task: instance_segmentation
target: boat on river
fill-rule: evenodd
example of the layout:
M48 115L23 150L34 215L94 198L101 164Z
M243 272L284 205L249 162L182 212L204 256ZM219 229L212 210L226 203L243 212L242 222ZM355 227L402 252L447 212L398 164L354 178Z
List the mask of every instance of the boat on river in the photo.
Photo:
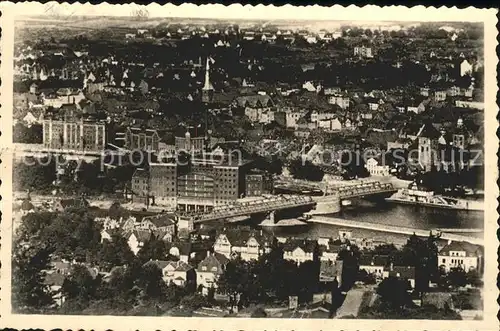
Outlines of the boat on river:
M484 202L482 201L470 200L462 199L436 194L432 191L428 191L420 189L413 183L406 189L400 189L395 194L388 198L386 198L386 201L405 204L419 205L434 208L438 208L458 210L479 211L484 211Z

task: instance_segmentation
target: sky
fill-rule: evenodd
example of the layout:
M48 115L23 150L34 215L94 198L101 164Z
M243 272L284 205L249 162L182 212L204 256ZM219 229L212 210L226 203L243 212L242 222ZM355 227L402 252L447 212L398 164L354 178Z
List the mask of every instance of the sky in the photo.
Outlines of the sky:
M131 4L116 5L105 3L94 5L87 3L83 4L79 3L71 4L65 3L61 4L52 1L44 4L33 2L14 3L10 2L0 2L0 10L6 10L17 15L49 15L56 12L61 15L119 16L130 16L133 10L146 8L150 17L206 18L221 19L275 20L279 19L292 20L342 20L371 21L375 18L381 21L394 21L395 16L400 21L482 21L485 14L492 10L486 9L474 9L470 7L466 9L450 8L427 8L420 6L409 8L403 6L379 7L371 5L360 8L352 5L347 7L338 6L326 7L314 6L300 7L288 5L279 7L259 5L255 6L234 4L227 6L217 4L207 5L196 5L187 3L177 6L172 4L160 5L154 3L147 6Z

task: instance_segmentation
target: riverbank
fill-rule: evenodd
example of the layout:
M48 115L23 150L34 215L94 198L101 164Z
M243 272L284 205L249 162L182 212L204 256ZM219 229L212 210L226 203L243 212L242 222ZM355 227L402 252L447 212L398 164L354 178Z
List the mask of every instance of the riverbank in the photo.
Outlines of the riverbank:
M411 235L415 234L421 237L427 237L431 233L437 234L438 231L426 230L381 224L362 222L337 218L329 217L316 216L308 220L308 222L313 223L327 224L331 225L375 231L406 235ZM484 245L484 242L483 238L446 233L441 233L441 239L445 240L460 241L464 241L478 245Z

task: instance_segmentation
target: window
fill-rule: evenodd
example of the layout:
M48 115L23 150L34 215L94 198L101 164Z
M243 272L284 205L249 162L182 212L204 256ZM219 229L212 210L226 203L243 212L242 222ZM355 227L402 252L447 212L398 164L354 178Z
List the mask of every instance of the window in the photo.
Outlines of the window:
M444 257L442 260L442 263L446 263L446 259Z
M207 269L207 267L206 266L202 266L202 271L206 271Z

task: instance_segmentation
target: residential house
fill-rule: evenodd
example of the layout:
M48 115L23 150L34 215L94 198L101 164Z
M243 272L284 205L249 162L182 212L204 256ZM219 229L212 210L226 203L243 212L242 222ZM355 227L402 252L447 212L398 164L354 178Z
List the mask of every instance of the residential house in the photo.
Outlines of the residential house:
M310 81L305 82L302 86L302 88L309 92L316 92L317 90L316 86L314 86L314 84Z
M214 252L222 254L228 258L239 256L244 260L248 261L257 259L262 255L270 252L273 241L273 237L262 231L258 232L247 230L238 229L236 230L227 230L217 236L214 245Z
M216 253L207 252L206 258L199 263L196 270L196 274L197 286L202 288L202 293L207 296L208 290L212 288L217 289L217 282L218 278L222 275L229 260L225 255L215 252Z
M31 110L32 111L28 111L26 115L23 117L22 121L29 127L30 127L35 124L39 124L42 123L43 119L43 112L39 111ZM38 116L34 115L38 113Z
M378 159L373 157L372 157L367 160L365 164L365 168L367 169L371 176L388 176L389 174L389 166L387 165L381 165Z
M194 263L193 261L200 260L207 251L213 247L214 239L202 239L205 237L201 235L199 238L192 238L189 240L180 240L176 241L170 245L169 254L178 257L182 261L188 263Z
M147 264L153 264L157 266L162 272L162 277L165 283L168 284L172 283L178 286L183 287L189 284L196 285L196 273L194 268L189 264L181 260L177 261L170 261L154 260L146 263Z
M130 248L132 252L133 252L136 256L139 251L144 245L144 244L150 240L152 236L152 232L148 230L134 230L127 235L126 234L127 241Z
M274 105L273 101L269 95L265 94L255 94L257 95L240 96L236 98L233 102L233 107L237 107L244 108L244 112L247 117L253 122L261 122L261 118L262 114L267 112L271 110Z
M337 118L333 118L329 119L321 120L317 121L317 127L324 130L329 131L339 131L342 129L342 125L339 119Z
M338 95L341 94L342 91L341 91L340 87L328 87L323 89L323 94L326 96L334 95Z
M378 278L383 278L384 269L389 263L389 256L383 255L361 254L359 262L359 270L363 270L370 274L374 274Z
M380 105L384 104L384 100L380 98L367 98L366 101L370 110L375 111L377 111L378 110Z
M359 47L359 46L354 47L354 56L357 56L365 58L372 58L373 56L372 52L372 48L364 46Z
M340 261L334 260L322 260L320 263L320 271L319 278L320 282L332 282L336 280L338 284L338 288L342 286L343 261L339 260Z
M460 74L462 77L466 75L470 75L472 73L473 69L473 65L466 59L465 59L461 62L460 67Z
M385 279L389 277L396 277L396 278L408 281L411 288L415 288L415 267L409 266L395 266L391 263L389 267L385 267L383 273L383 278Z
M315 110L311 112L310 119L312 123L315 123L319 121L327 120L332 119L336 117L335 113L318 110Z
M318 249L318 245L316 241L305 239L291 239L286 241L283 248L284 253L283 258L287 260L293 261L299 264L308 261L312 261L317 259L319 254Z
M456 86L452 86L447 89L447 95L451 97L455 97L460 95L461 91L460 87Z
M481 266L483 253L480 247L466 242L461 242L455 241L449 243L440 250L438 254L438 265L443 267L447 272L452 268L461 268L466 271L482 269Z
M321 243L320 239L318 239L319 251L319 257L320 261L336 261L341 248L341 246L339 245L334 245L332 240L329 237L327 242Z
M157 215L144 217L140 223L140 229L146 230L157 231L163 231L175 234L175 222L173 218L169 215L163 214L159 214L161 215Z
M292 128L296 129L298 128L299 120L305 115L306 111L304 110L290 109L285 110L286 116L286 127L288 128Z
M433 94L433 99L438 102L441 101L445 101L447 96L447 91L445 90L435 90Z
M427 97L430 95L430 88L426 87L421 87L420 90L420 95Z
M349 97L348 96L336 95L330 95L332 96L328 96L327 100L329 104L333 104L337 105L343 109L346 109L350 107L351 101Z

